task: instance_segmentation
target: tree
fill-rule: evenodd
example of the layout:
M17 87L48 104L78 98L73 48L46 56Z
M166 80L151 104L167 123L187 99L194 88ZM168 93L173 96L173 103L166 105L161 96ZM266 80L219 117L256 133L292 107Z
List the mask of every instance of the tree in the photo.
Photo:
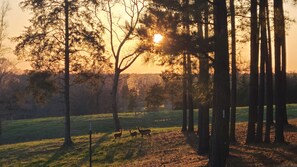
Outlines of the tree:
M181 109L182 99L179 97L182 97L182 80L183 76L176 71L175 71L176 69L174 65L173 66L161 73L162 81L163 81L166 98L167 99L170 101L172 110L177 109Z
M64 88L63 86L65 105L65 126L64 145L67 146L72 144L70 129L70 99L69 95L70 89L70 73L81 71L90 65L97 65L97 62L103 62L102 54L103 46L101 38L102 30L101 22L96 22L87 7L87 2L81 1L75 1L61 0L57 1L49 0L23 0L20 4L23 9L29 9L32 13L32 17L30 20L31 25L25 28L26 30L23 34L15 38L18 43L15 49L15 52L18 57L30 62L33 69L40 71L50 71L54 74L64 74Z
M257 4L257 0L251 0L251 6L250 10L251 14L251 31L250 35L251 33L250 41L251 39L250 45L251 49L250 62L250 84L249 105L248 124L248 128L246 141L247 143L251 143L255 142L255 126L257 110L258 102L258 23Z
M236 116L236 110L237 100L236 102L237 96L237 75L236 56L236 38L235 12L234 0L230 0L230 6L231 24L231 56L232 54L231 61L232 70L231 75L232 75L231 86L231 108L230 127L230 142L235 142L236 140L235 134Z
M109 45L111 52L111 56L114 61L114 73L112 91L112 109L113 117L115 125L115 129L117 132L121 128L120 121L118 117L118 104L117 102L118 88L120 76L121 73L129 68L146 50L145 46L141 44L141 40L138 35L138 31L140 27L140 17L144 10L146 6L147 0L132 0L128 2L124 0L115 1L111 0L104 2L103 10L106 14L107 18L107 25L103 28L107 31L109 38ZM119 15L114 14L117 9L121 8L124 12ZM134 43L134 45L130 44Z
M187 81L187 102L189 114L188 121L188 130L189 132L193 132L194 130L194 121L193 96L192 91L193 93L193 85L192 66L192 56L190 52L188 51L190 50L189 46L186 46L184 56L186 56L186 64L183 65L186 65ZM189 38L190 34L190 16L189 11L190 13L190 7L189 0L185 0L183 6L185 12L184 13L184 21L186 34ZM190 41L190 39L187 40Z
M159 84L153 84L149 90L148 89L147 96L145 97L146 105L147 109L150 111L155 111L159 109L159 108L163 103L165 99L164 96L164 91L163 87Z
M286 107L286 59L285 26L284 14L283 5L283 1L281 0L274 0L274 24L275 58L275 112L276 110L275 116L276 120L275 137L275 142L280 143L281 143L285 142L284 135L284 127Z
M35 101L39 104L45 104L48 99L54 95L57 91L57 86L53 79L55 79L51 73L52 72L46 71L40 71L42 72L36 71L30 71L28 75L29 75L29 84L27 88L28 91L32 94Z
M208 56L208 53L203 53L207 55L204 55L200 56L199 59L199 87L200 97L198 107L199 112L198 113L198 136L199 134L198 153L200 154L204 154L208 152L209 150L209 119L210 95L210 89L209 85L210 81L209 68L210 68ZM202 13L204 9L204 22L207 24L204 24L204 39L208 39L209 37L209 30L208 26L209 18L209 8L208 1L204 1L202 5L197 2L196 3L197 8L203 5L203 9L199 14L198 19L198 38L202 39L203 37L203 26L201 18L203 20Z
M137 106L137 93L136 89L132 88L134 89L129 90L128 95L128 106L127 108L132 111L134 111L134 110Z
M271 37L270 25L269 12L269 7L268 2L269 1L265 0L266 18L267 27L268 35L268 53L266 59L266 93L267 91L266 98L267 103L266 114L266 122L265 133L265 137L264 141L267 143L271 142L270 141L270 127L272 122L273 124L273 82L272 63L272 56Z
M226 1L218 0L214 0L214 13L215 47L215 51L214 70L215 68L214 77L214 84L213 107L213 115L211 137L210 164L212 166L225 166L226 162L226 158L228 154L228 147L229 149L228 138L229 134L225 132L229 132L229 123L230 101L230 89L229 66L228 39L227 26L227 16Z
M5 58L0 58L0 88L1 96L0 103L1 107L0 116L0 137L2 134L2 121L8 113L7 113L6 109L8 105L10 98L9 92L9 88L10 86L13 87L12 85L17 81L14 80L16 80L13 73L15 72L15 68L14 64L7 59Z

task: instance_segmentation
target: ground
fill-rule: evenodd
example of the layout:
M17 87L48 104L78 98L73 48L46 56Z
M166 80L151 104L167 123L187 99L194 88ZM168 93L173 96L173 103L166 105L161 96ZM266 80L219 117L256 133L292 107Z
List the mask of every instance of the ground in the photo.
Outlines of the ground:
M245 144L245 137L247 125L246 123L241 123L237 125L237 142L230 145L230 155L228 159L227 166L238 166L242 167L249 166L297 166L297 119L290 121L291 127L286 128L285 138L288 143L286 144L276 144L272 143L268 144L267 143L248 145ZM197 136L194 134L184 134L178 131L170 131L168 132L160 133L151 137L148 141L153 145L148 151L147 155L122 166L206 166L208 162L208 156L201 156L197 155ZM273 142L273 136L271 138Z
M114 140L112 114L103 114L84 116L76 116L72 117L72 138L74 145L70 147L62 147L63 143L63 118L48 118L21 120L13 120L5 121L3 125L3 135L0 139L0 167L30 166L80 166L89 166L89 137L88 133L90 121L92 122L93 131L92 138L92 158L93 166L123 166L127 167L150 166L184 166L188 167L195 166L206 166L208 163L208 155L201 156L197 154L197 150L198 136L194 133L181 133L180 129L182 113L181 111L166 111L162 112L155 112L138 115L131 113L121 113L122 126L124 126L122 138ZM284 144L265 143L249 145L245 144L247 125L247 108L240 108L237 114L236 135L237 143L230 144L230 155L227 162L227 166L251 167L258 166L297 166L297 106L289 107L288 113L290 126L286 127L285 138L288 143ZM143 128L149 128L153 131L151 136L143 136L131 137L129 133L130 129L136 130L139 125ZM272 128L271 142L273 140L274 128ZM196 111L195 118L198 115Z

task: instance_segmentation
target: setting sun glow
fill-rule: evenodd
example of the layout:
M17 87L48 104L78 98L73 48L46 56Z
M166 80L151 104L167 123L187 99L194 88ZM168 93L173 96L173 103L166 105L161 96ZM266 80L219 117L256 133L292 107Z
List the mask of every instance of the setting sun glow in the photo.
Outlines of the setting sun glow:
M161 42L163 38L164 37L160 34L154 34L153 40L155 44L156 42L157 44Z

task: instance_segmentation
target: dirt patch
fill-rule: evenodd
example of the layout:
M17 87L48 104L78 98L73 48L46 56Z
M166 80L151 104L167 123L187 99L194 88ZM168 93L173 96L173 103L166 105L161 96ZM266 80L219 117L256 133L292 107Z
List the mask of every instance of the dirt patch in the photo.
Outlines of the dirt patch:
M230 145L230 155L227 161L227 166L253 167L256 166L297 166L297 119L289 121L292 126L286 128L285 140L289 143L285 144L263 143L259 144L247 145L245 144L247 125L246 123L237 124L236 131L236 135L237 143L235 143ZM208 162L208 155L203 156L197 155L198 139L196 133L189 134L178 131L169 131L154 135L146 140L146 141L149 146L144 156L127 163L122 166L151 166L149 167L160 166L207 166ZM274 130L272 127L271 141L274 141Z

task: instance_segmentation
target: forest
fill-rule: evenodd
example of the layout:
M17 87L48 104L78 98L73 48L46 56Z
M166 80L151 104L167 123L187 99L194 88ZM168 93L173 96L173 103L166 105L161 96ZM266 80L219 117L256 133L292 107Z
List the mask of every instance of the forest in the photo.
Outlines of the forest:
M296 22L284 8L285 5L296 6L296 0L285 1L281 0L107 0L20 0L19 8L30 13L29 22L17 36L7 37L8 23L7 16L10 10L9 1L3 0L0 9L0 117L0 155L5 158L0 161L0 166L164 166L170 165L185 166L276 166L280 165L291 166L297 165L295 158L297 145L296 131L297 123L297 73L287 71L288 57L286 37L290 25ZM163 67L164 71L157 73L141 74L141 66L152 64ZM19 61L30 63L30 69L22 69L6 55L14 54ZM138 72L132 74L127 72L134 64L139 66ZM15 44L14 48L6 47L3 42L8 39ZM32 156L26 157L17 152L22 151ZM142 64L137 64L140 59Z

